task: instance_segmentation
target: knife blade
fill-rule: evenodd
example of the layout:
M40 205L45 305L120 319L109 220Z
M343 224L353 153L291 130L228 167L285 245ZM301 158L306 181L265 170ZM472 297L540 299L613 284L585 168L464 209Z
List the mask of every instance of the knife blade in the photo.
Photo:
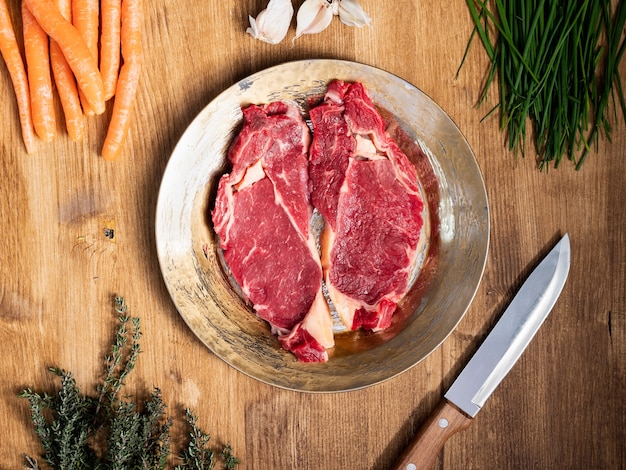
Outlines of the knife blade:
M528 277L492 330L445 394L443 399L430 416L396 463L395 470L424 470L432 468L437 456L445 443L453 434L468 427L487 400L524 351L552 309L560 294L568 276L570 264L570 239L566 233Z

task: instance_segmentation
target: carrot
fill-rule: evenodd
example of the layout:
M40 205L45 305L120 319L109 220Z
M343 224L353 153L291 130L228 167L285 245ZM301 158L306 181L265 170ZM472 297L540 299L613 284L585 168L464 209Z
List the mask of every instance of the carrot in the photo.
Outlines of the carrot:
M73 73L60 48L56 41L51 40L50 45L50 57L55 83L65 117L66 126L68 134L72 140L76 142L82 140L84 130L83 115L77 87ZM69 20L71 13L71 6L69 0L57 0L57 5L61 14L64 18Z
M121 10L121 48L123 63L121 67L116 89L115 98L111 118L102 150L102 157L107 160L114 160L118 158L130 124L130 117L137 90L142 61L141 30L143 16L141 0L123 0Z
M5 0L0 0L0 52L5 62L12 81L16 98L24 143L27 153L32 153L35 145L35 134L32 119L28 80L23 60L18 46L9 11Z
M71 4L72 16L71 21L83 38L87 47L97 63L98 55L99 14L99 0L73 0ZM94 112L83 93L81 91L80 96L84 111L86 115L93 115Z
M98 39L99 17L99 10L100 6L98 0L73 0L71 4L72 17L71 18L72 23L81 34L92 56L97 59L98 55Z
M24 48L31 101L32 120L36 134L47 143L53 139L56 131L56 125L50 68L48 36L41 28L26 6L22 3L22 18L24 42Z
M54 79L61 104L65 117L65 123L68 134L73 141L77 142L81 140L84 133L83 114L74 75L61 50L57 43L53 41L50 45L50 55Z
M104 84L105 92L105 100L110 99L114 94L120 66L120 30L121 0L101 0L101 27L100 50L100 70Z
M28 8L46 33L57 42L76 77L79 88L85 95L90 105L97 115L105 111L103 82L98 69L96 60L91 54L82 37L76 28L62 16L57 6L50 0L23 0Z

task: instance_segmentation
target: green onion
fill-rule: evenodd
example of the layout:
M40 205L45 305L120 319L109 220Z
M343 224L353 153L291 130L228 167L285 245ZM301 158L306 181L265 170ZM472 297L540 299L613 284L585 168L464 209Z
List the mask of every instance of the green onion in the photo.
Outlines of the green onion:
M565 155L579 170L601 134L609 140L612 129L609 108L613 108L612 120L617 120L619 106L626 122L626 104L618 67L626 49L626 40L623 36L626 19L626 1L594 0L466 0L474 25L459 71L466 59L473 39L478 36L490 61L490 66L479 100L479 104L486 101L490 89L494 82L499 84L499 103L488 112L486 118L498 109L501 117L500 125L507 137L509 149L524 154L527 135L532 135L539 169L557 168ZM529 123L532 127L532 134L525 128Z

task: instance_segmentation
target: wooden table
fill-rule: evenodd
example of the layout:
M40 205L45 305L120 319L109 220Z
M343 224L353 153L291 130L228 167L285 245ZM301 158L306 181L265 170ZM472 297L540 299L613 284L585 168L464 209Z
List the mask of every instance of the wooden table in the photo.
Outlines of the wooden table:
M87 136L80 144L71 142L59 123L59 134L52 143L40 142L32 156L24 152L11 83L6 68L0 64L1 121L0 198L0 340L3 362L0 390L0 467L19 468L23 452L37 456L39 449L30 421L27 401L16 397L24 387L52 391L57 382L46 368L55 365L73 372L81 389L89 392L102 372L102 357L108 350L116 322L111 297L123 294L132 313L141 317L143 353L127 387L141 398L155 386L161 388L169 413L180 423L184 405L193 408L216 443L230 442L242 462L240 469L388 469L498 318L529 271L560 235L569 232L573 246L570 278L554 310L520 360L468 429L450 439L440 455L438 469L618 469L626 464L624 391L626 360L626 126L620 118L611 144L603 142L578 173L568 161L555 171L538 172L532 152L520 159L506 150L496 117L480 122L488 108L475 108L488 62L477 41L459 75L455 78L472 26L465 1L435 2L361 0L373 20L371 27L358 29L342 25L337 18L322 34L304 37L291 44L296 22L280 45L263 44L245 33L248 13L254 15L267 4L262 0L177 1L159 0L144 3L145 63L129 137L121 159L111 164L98 157L110 113L86 120ZM466 135L484 175L491 208L491 243L485 275L473 304L454 333L425 360L397 378L359 391L336 394L308 394L282 390L260 383L231 368L202 345L178 315L162 280L155 248L154 217L160 181L174 145L197 113L214 97L237 80L272 65L303 58L333 58L357 61L385 69L416 85L441 105ZM10 0L12 14L18 19L18 0ZM114 228L114 239L105 236L106 228Z

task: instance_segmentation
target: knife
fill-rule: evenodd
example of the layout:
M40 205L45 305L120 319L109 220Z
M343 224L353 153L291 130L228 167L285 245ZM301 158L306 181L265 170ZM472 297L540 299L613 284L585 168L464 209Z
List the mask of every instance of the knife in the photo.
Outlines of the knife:
M469 426L486 401L515 363L527 346L553 307L563 288L569 271L570 261L570 243L568 234L565 234L528 277L503 314L485 340L445 394L442 400L401 456L394 468L398 470L426 470L431 469L440 451L449 437Z

